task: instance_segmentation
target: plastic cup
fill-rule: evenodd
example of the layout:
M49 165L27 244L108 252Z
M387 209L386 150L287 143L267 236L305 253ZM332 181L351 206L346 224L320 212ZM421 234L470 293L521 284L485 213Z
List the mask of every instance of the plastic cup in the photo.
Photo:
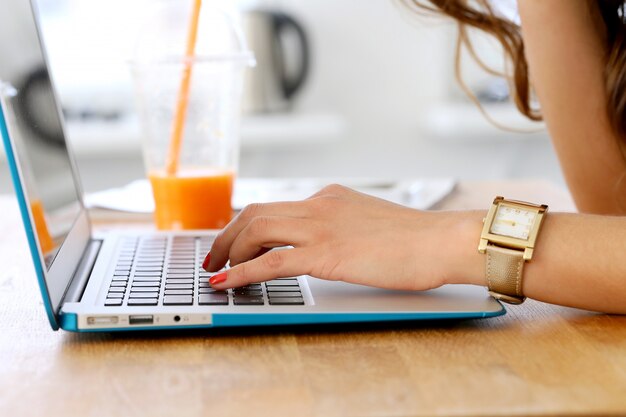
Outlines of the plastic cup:
M152 186L155 203L155 218L158 229L191 229L222 228L231 220L231 201L234 178L237 172L239 149L239 117L243 65L239 62L195 59L188 105L177 173L167 174L165 167L171 139L171 132L183 63L174 61L132 66L142 122L144 163Z
M131 62L131 68L143 133L143 157L155 202L155 220L157 228L167 230L194 229L220 229L230 221L232 213L231 201L234 181L237 173L239 154L239 132L241 101L244 70L255 62L239 33L231 28L234 34L236 50L215 50L199 54L190 59L183 56L184 45L177 45L176 49L180 54L151 55ZM192 72L177 170L173 173L166 170L166 163L172 138L172 125L178 104L182 74L189 63ZM186 22L181 20L180 25L183 30ZM226 20L227 28L232 24Z

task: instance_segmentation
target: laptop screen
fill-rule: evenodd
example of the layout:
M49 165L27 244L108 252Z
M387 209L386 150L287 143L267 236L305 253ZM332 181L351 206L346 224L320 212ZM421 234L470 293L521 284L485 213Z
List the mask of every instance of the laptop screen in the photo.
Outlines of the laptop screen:
M65 141L60 113L50 79L43 50L40 41L37 27L29 1L21 0L1 0L0 6L0 80L6 126L13 143L17 164L21 170L22 184L39 245L44 257L46 268L50 269L69 232L81 211L77 184Z

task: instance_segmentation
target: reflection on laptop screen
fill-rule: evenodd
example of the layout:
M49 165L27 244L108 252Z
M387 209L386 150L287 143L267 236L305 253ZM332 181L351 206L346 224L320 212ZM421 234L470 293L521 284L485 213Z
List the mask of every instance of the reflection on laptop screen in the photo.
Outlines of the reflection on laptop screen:
M7 128L15 146L17 160L22 173L26 196L30 209L40 247L44 255L46 266L48 270L81 209L76 184L67 150L58 108L31 9L28 0L1 0L0 5L0 57L0 80Z

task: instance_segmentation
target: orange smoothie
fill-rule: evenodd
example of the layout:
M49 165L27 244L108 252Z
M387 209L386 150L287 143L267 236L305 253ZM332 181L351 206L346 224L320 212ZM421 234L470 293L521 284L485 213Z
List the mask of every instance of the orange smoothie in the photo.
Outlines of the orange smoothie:
M50 234L45 217L44 209L41 201L37 200L33 200L31 203L31 210L33 218L35 225L36 232L42 252L45 254L49 252L55 248L54 242Z
M151 172L148 177L151 183L155 202L155 220L158 228L164 230L197 229L221 229L231 220L232 212L231 202L234 179L234 174L230 172L218 172L213 174L198 172L192 172L186 173L182 171L175 175L168 175L162 172Z

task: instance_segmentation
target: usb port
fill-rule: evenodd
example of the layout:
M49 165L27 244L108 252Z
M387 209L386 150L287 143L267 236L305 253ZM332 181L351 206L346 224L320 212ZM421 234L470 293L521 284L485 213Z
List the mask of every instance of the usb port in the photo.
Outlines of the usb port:
M154 318L153 320L153 315L130 315L129 318L129 324L133 325L146 324L153 324Z

